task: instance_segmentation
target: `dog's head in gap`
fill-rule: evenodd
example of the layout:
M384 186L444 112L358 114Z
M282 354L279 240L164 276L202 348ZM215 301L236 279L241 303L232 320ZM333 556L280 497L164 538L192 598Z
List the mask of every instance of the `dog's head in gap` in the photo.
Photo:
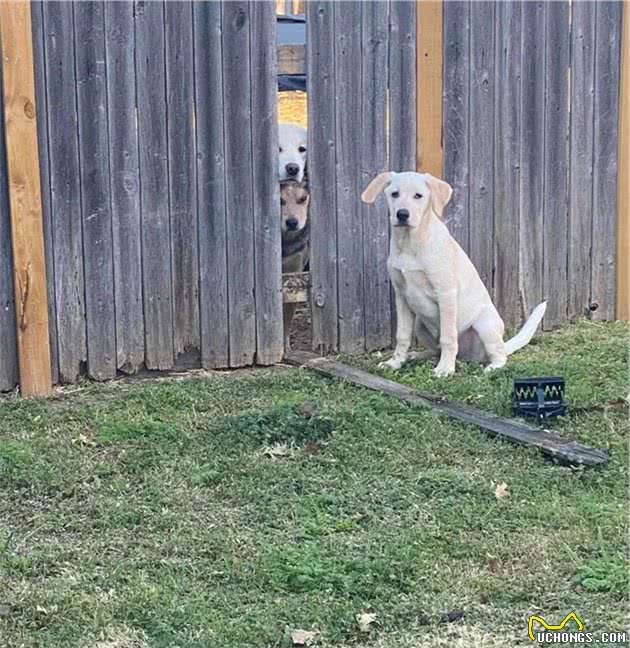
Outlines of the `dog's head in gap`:
M279 123L279 180L282 182L288 180L295 180L300 182L304 179L306 170L307 148L307 129L300 125L292 123Z
M379 194L384 191L388 203L390 219L391 228L418 228L432 212L441 218L442 214L452 195L452 187L446 182L427 173L405 172L399 173L388 171L375 176L363 193L361 199L366 203L373 203Z
M304 181L288 181L280 183L281 221L281 226L283 238L290 237L302 231L306 227L308 220L308 212L310 197L307 183Z

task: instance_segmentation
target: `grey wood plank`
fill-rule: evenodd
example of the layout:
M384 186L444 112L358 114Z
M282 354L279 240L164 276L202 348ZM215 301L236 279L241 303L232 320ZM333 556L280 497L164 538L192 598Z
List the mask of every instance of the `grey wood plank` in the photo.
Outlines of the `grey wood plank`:
M145 362L148 369L167 369L173 366L174 358L173 335L173 319L169 205L168 192L168 159L165 84L165 47L164 2L137 2L135 6L137 103L139 135L139 159L141 186L143 284L145 336Z
M519 205L520 117L521 23L521 3L499 2L496 6L495 24L496 28L495 72L496 78L495 109L495 147L494 204L495 268L494 287L495 303L507 326L515 326L522 317L518 289L519 264L518 259L519 235Z
M595 89L594 110L593 203L591 291L592 318L597 319L614 319L616 300L616 254L618 129L621 23L623 3L607 1L597 2L596 17Z
M175 356L200 347L199 300L198 220L197 215L194 112L193 17L191 2L165 2L166 41L167 107L171 241L173 309L174 348Z
M599 466L607 465L608 460L608 450L585 446L575 441L565 439L557 434L518 420L503 418L491 412L483 411L462 403L419 392L396 382L326 358L321 358L306 352L291 352L286 359L292 364L305 367L326 376L340 379L396 398L412 406L429 408L466 424L476 425L492 435L512 443L534 447L558 462L572 465Z
M76 54L77 98L83 239L83 253L87 334L87 369L89 376L97 380L112 379L116 374L116 354L112 231L110 202L109 152L105 49L104 7L102 2L88 1L74 3L74 19Z
M8 178L5 141L3 95L0 91L0 341L0 392L12 390L18 382L19 376L16 328L12 246ZM2 89L2 76L0 68L0 90Z
M387 144L387 80L388 58L388 4L384 2L363 3L361 30L362 49L361 70L361 135L360 139L361 171L360 190L364 189L377 174L388 169ZM389 225L387 205L385 199L380 199L372 206L361 203L361 217L363 225L364 295L365 329L365 346L368 351L389 347L391 343L391 289L387 263L389 251Z
M107 0L105 4L105 40L107 67L107 90L109 134L110 180L110 197L112 216L112 227L116 328L116 367L125 373L132 374L138 371L144 362L144 320L143 313L141 227L138 134L136 115L135 39L133 3Z
M568 271L568 318L572 319L589 314L592 231L593 163L593 135L595 36L595 15L597 2L585 0L572 4L571 62L570 149Z
M520 168L519 287L520 299L525 317L542 301L543 281L543 200L545 189L544 185L545 99L545 23L547 2L523 2L522 9L523 14L521 89L521 145Z
M310 191L311 245L310 264L312 279L312 330L314 350L324 353L338 349L337 274L337 206L335 160L336 148L335 123L336 101L335 70L335 55L336 37L334 11L334 3L329 0L315 1L306 4L307 18L307 46L308 131L308 158Z
M469 103L470 119L469 132L470 136L469 157L473 162L469 167L469 255L489 293L493 295L493 276L494 254L493 236L494 222L494 155L495 49L494 45L495 31L495 2L491 0L472 3L470 13L470 96Z
M396 0L390 3L389 74L390 89L389 98L390 141L389 146L390 169L394 171L416 171L416 3L411 0Z
M455 0L443 4L443 29L444 33L443 54L443 116L444 178L453 188L452 198L443 216L450 232L466 252L470 251L469 194L469 146L473 135L469 128L470 110L470 39L471 11L475 11L470 2Z
M43 26L43 2L34 0L31 5L35 90L37 113L36 113L40 167L41 196L45 251L46 261L49 333L49 342L51 357L51 381L53 385L59 382L59 373L54 264L53 232L49 159L48 124L48 110L46 92L45 48Z
M337 192L337 245L339 350L349 353L359 353L365 349L365 328L363 266L363 223L360 196L362 191L360 174L357 173L357 163L360 154L361 138L361 32L358 28L361 23L361 2L354 0L334 4L336 41L335 48L335 70L337 106L336 113L336 170Z
M277 63L275 39L276 31L275 3L271 0L250 2L251 77L251 98L252 138L256 153L253 158L253 196L255 275L257 364L269 365L281 360L283 354L282 311L282 279L280 217L278 177L277 82Z
M253 363L256 346L256 321L254 287L254 238L252 161L250 39L250 26L249 3L245 1L222 2L223 73L226 195L229 329L230 366L238 367Z
M73 29L73 3L47 3L43 4L44 18L43 30L45 41L46 88L48 114L49 160L54 261L54 273L59 355L59 381L72 382L77 379L87 358L85 310L85 292L83 258L83 237L82 230L76 94L75 49Z
M223 122L224 110L223 91L221 2L200 2L194 4L195 100L196 122L198 215L199 241L201 358L203 368L220 368L229 366L227 239L225 179L225 156Z
M547 34L546 43L546 100L545 104L544 227L543 276L545 297L549 300L543 325L546 329L565 322L567 313L568 197L568 132L569 118L568 107L570 30L568 2L556 2L547 4L546 11Z

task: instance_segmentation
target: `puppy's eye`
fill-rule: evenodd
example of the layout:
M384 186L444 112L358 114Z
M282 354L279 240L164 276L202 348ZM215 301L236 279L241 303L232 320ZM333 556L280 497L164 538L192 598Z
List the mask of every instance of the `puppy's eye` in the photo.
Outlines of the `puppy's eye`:
M297 200L298 204L303 204L307 201L307 197L306 196L302 196Z
M414 196L415 199L422 199L423 195L419 193L416 193Z
M285 199L282 199L281 197L280 202L281 206L285 206L286 204L286 203Z
M400 194L399 193L398 191L395 191L391 193L391 197L394 198L398 198Z
M298 150L300 153L304 153L306 152L306 148L304 146L300 146L299 148L298 146Z

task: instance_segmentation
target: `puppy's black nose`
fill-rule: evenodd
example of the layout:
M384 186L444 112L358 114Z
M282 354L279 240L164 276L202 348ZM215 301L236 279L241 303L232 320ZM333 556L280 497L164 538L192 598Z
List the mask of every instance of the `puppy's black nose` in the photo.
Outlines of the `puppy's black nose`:
M291 217L287 219L286 219L285 223L286 223L287 230L293 231L297 229L298 225L298 221L295 217Z
M297 176L299 172L299 167L297 164L293 163L289 163L285 165L285 167L286 171L289 176Z
M397 219L402 223L406 222L409 218L410 215L408 210L406 209L399 209L396 213Z

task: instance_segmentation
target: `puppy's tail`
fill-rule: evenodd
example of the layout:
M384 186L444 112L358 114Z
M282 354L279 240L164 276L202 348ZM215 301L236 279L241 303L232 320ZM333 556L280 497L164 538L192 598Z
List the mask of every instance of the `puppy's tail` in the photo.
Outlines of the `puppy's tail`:
M513 337L505 343L505 352L509 355L527 345L535 333L545 313L547 304L545 300L536 307L519 332Z

